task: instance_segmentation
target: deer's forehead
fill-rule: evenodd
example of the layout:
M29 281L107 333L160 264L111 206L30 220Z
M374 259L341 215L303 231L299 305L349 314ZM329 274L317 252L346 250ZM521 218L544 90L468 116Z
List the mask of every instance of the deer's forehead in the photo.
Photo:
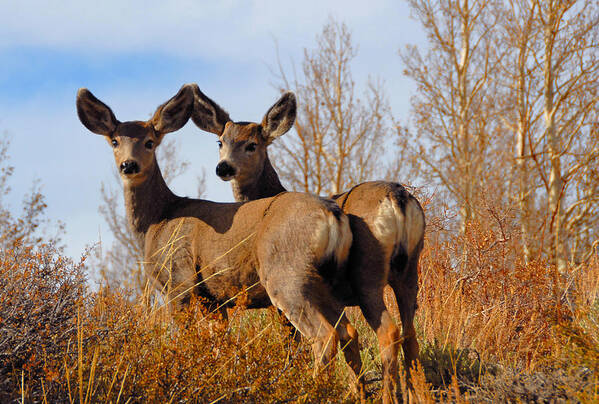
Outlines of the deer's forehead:
M260 136L260 125L253 123L239 122L235 123L231 122L228 122L225 127L222 137L222 140L232 143L233 142L237 142L258 141Z
M143 139L150 135L154 135L154 131L152 126L149 123L141 121L132 121L128 122L124 122L119 124L115 132L115 136L132 138L135 139Z

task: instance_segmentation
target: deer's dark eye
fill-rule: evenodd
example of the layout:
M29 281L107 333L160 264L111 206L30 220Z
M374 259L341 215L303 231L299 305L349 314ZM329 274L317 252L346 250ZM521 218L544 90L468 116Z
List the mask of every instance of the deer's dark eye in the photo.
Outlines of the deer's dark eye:
M245 149L248 152L254 152L256 150L257 144L255 143L251 143L247 145Z
M154 142L152 140L148 140L145 144L146 149L152 149L154 145Z
M221 141L217 141L217 146L218 144L219 149L222 148L222 144L223 145Z
M112 145L115 149L118 145L118 141L116 139L112 139L111 142Z

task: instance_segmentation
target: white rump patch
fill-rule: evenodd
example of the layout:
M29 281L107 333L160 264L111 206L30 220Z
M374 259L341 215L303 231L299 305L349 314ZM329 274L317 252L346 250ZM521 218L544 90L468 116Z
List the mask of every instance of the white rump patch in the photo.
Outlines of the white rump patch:
M326 219L319 222L313 237L313 250L318 260L324 260L334 256L339 264L347 260L352 241L352 235L348 219L345 215L342 215L339 220L331 213L325 212Z
M387 262L390 259L397 243L401 243L405 238L404 231L404 219L400 209L396 209L395 203L388 197L380 203L374 223L373 233L379 241L384 249Z
M380 204L374 224L373 232L385 249L385 254L390 258L397 244L402 245L409 256L413 252L423 235L424 223L422 213L417 204L414 200L408 199L406 206L406 215L403 214L401 209L392 198L386 197Z

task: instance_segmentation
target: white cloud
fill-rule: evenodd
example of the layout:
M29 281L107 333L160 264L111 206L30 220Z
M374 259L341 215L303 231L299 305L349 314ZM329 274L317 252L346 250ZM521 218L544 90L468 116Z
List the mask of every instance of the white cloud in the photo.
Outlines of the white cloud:
M20 46L35 46L75 50L92 53L133 52L147 52L156 51L184 56L207 58L262 59L265 51L272 52L272 36L278 37L285 47L305 46L311 43L329 15L334 15L360 33L364 47L384 43L398 43L411 26L404 3L391 0L371 0L366 7L363 1L333 1L311 0L299 2L275 1L157 1L137 0L133 1L107 0L100 2L73 0L55 2L25 1L4 1L0 7L0 48Z

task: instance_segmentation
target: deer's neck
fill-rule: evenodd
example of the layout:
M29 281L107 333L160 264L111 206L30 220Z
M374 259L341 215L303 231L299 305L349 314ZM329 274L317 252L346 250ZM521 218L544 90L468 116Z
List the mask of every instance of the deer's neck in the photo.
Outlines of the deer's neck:
M231 181L232 185L234 197L237 202L245 202L257 199L274 196L286 190L280 182L279 178L270 161L267 154L266 157L263 170L259 176L249 179L243 183L236 180Z
M126 211L129 225L135 235L143 245L145 235L151 225L159 222L165 218L168 207L175 203L180 198L173 194L168 187L164 179L156 162L154 162L154 168L146 180L142 184L135 186L129 186L125 185L124 190Z

